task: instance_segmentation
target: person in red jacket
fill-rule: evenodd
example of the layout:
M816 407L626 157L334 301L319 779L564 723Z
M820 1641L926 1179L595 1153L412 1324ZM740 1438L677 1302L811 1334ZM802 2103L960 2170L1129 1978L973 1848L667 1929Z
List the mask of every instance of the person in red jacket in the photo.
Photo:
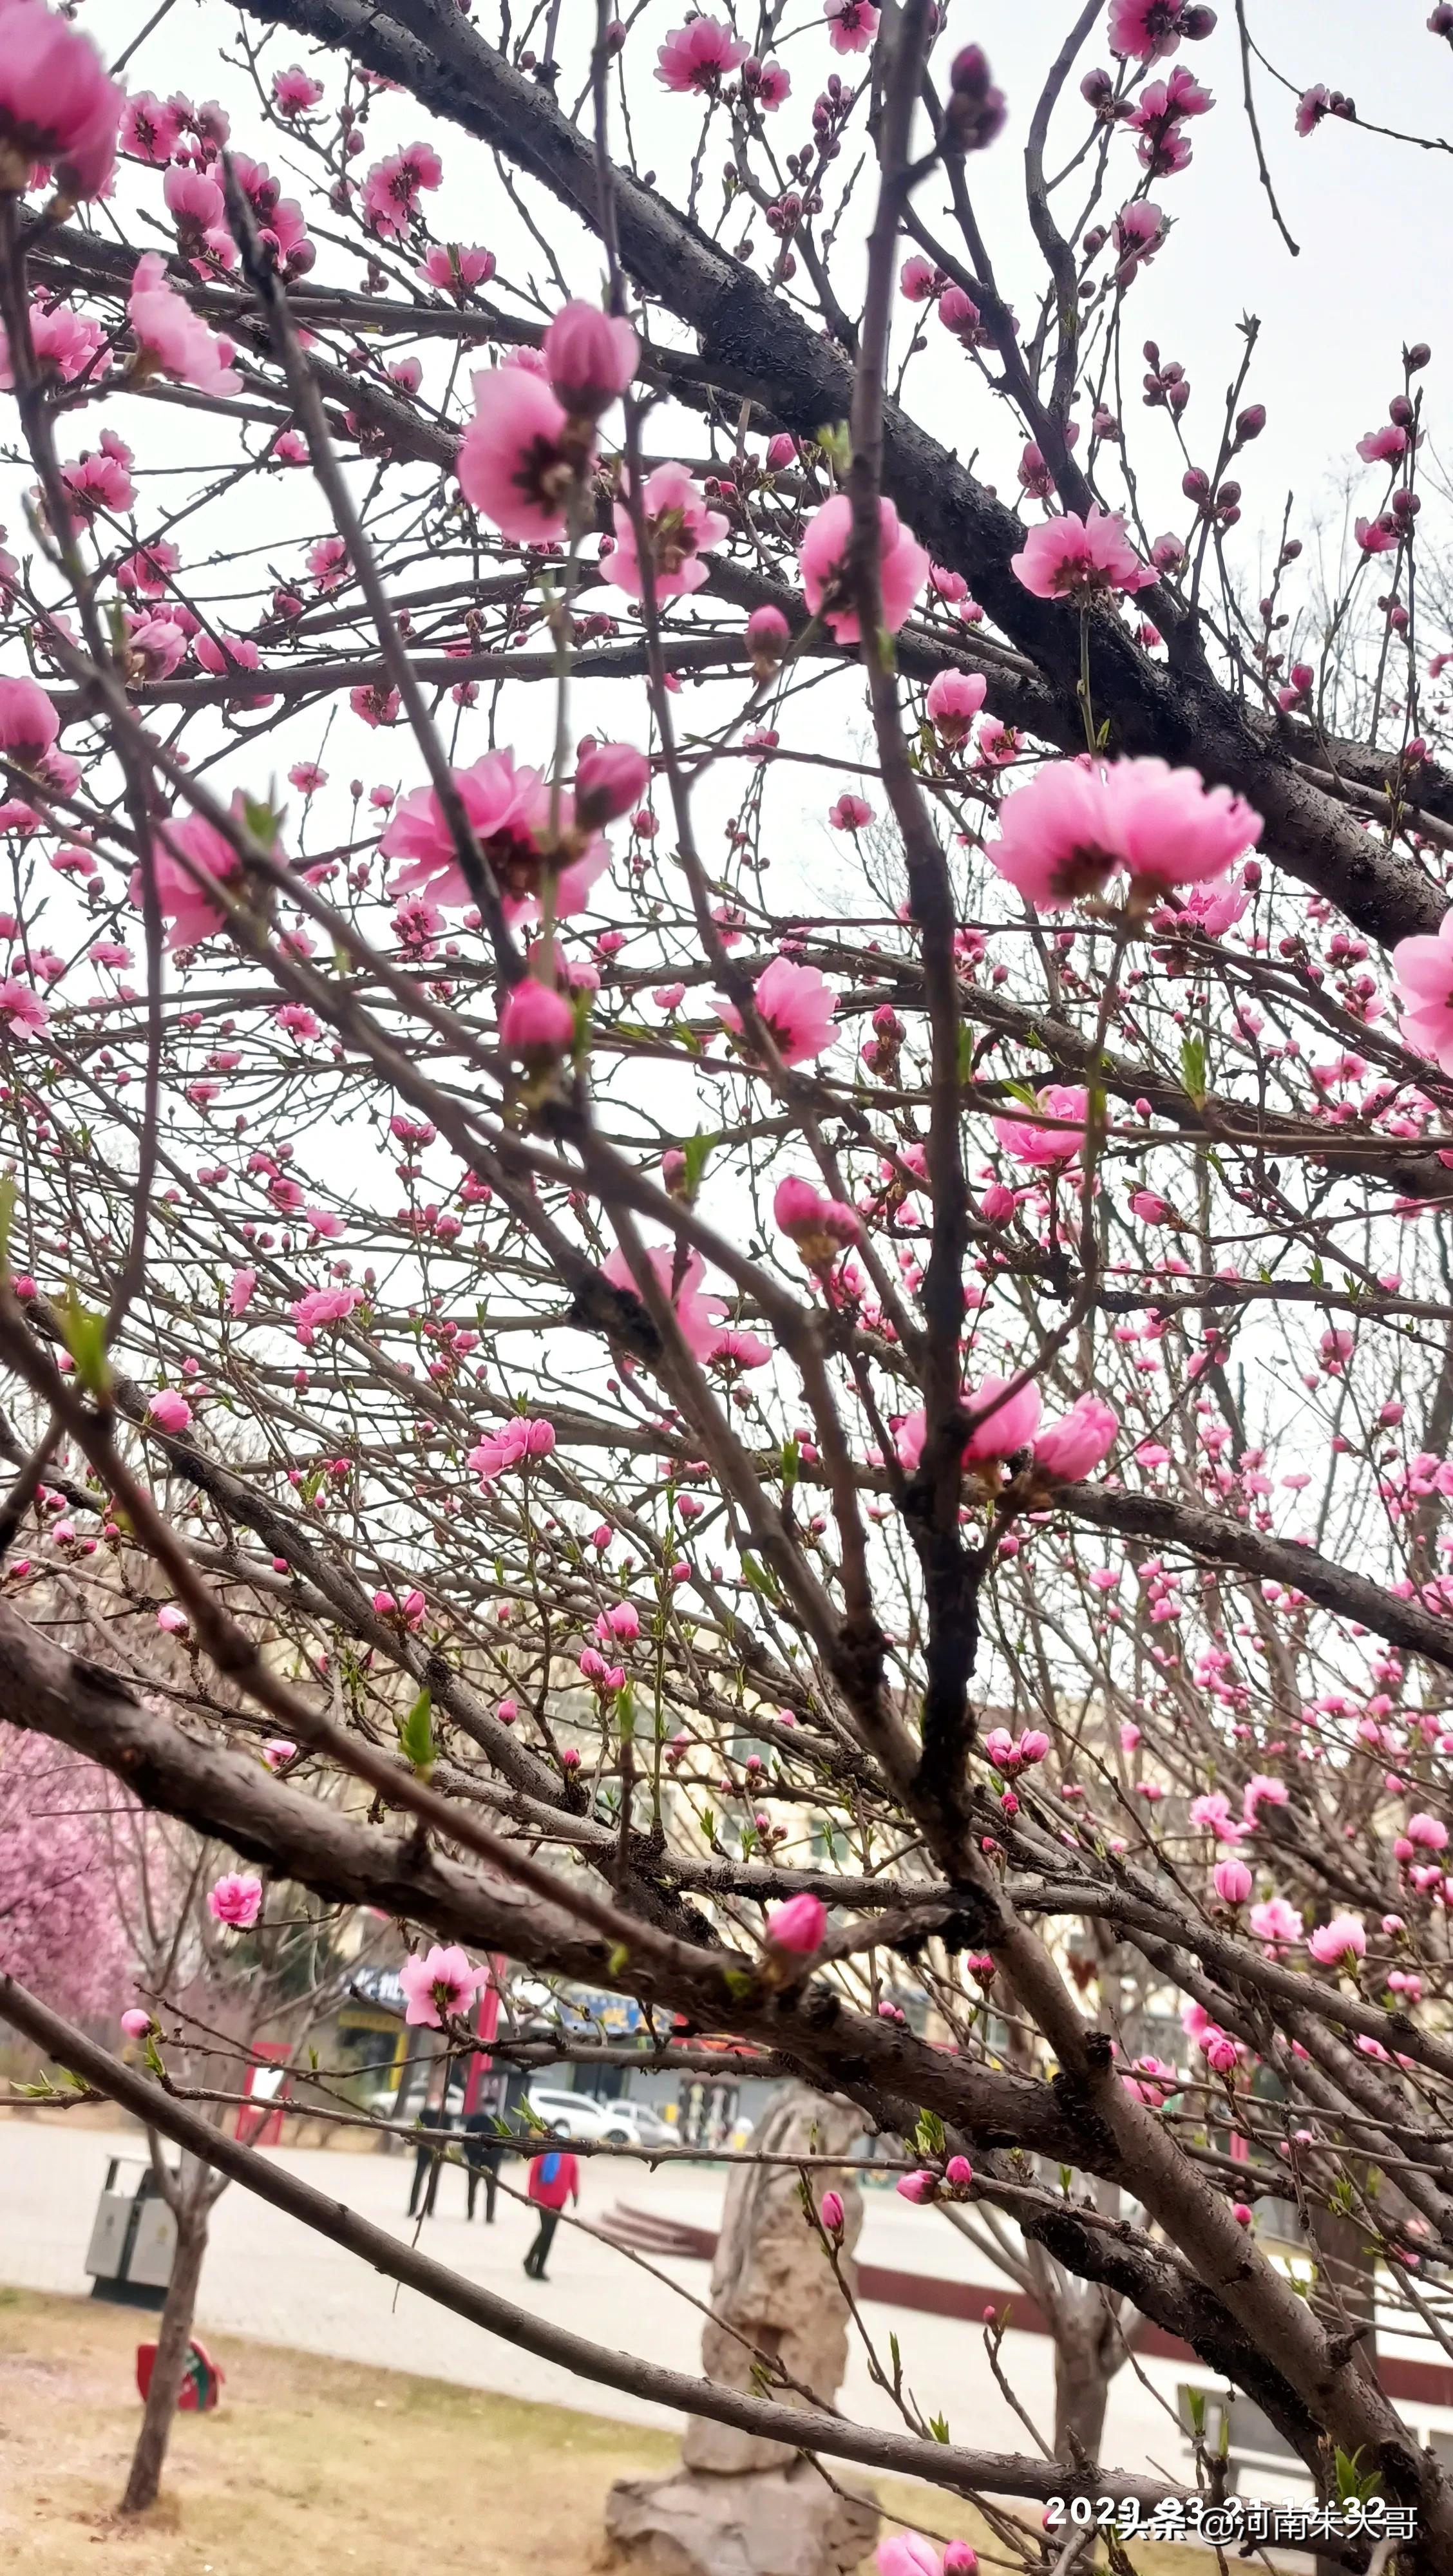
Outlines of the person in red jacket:
M528 2198L540 2211L539 2231L523 2264L526 2275L540 2282L546 2278L544 2267L566 2198L579 2201L579 2176L575 2156L562 2148L552 2148L537 2155L531 2164L528 2181Z

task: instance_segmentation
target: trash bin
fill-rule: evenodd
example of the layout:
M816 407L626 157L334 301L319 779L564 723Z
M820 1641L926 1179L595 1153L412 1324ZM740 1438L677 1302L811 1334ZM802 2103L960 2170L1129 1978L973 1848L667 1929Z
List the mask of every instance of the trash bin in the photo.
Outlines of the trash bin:
M97 2208L84 2268L93 2276L92 2296L119 2303L159 2309L164 2303L175 2255L177 2223L160 2191L149 2160L112 2157Z

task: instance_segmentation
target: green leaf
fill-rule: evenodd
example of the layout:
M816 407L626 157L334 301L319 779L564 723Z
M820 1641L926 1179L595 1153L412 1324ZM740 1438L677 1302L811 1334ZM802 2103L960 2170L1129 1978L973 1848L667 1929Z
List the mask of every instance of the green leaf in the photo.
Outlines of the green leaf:
M271 852L277 841L281 819L269 800L254 799L244 794L241 801L243 818L250 836L266 851Z
M928 2419L928 2431L934 2440L944 2445L948 2445L950 2441L950 2432L946 2417L940 2414Z
M621 1976L629 1962L629 1949L625 1943L619 1943L612 1948L608 1958L608 1973L613 1976Z
M818 446L838 473L845 474L851 462L852 450L850 428L844 420L836 423L820 427L815 434Z
M941 2155L946 2149L946 2132L941 2117L933 2111L920 2109L914 2140L922 2153L930 2155Z
M438 1749L433 1734L431 1719L432 1700L427 1686L420 1690L407 1715L398 1725L398 1738L401 1750L415 1772L427 1780L437 1758Z
M795 1436L782 1441L780 1452L780 1468L782 1483L785 1490L793 1488L798 1480L800 1461L799 1444Z
M1206 1094L1206 1054L1204 1042L1199 1036L1188 1036L1183 1040L1181 1052L1181 1073L1183 1085L1191 1100L1198 1108L1204 1105Z
M106 1330L104 1317L81 1302L72 1286L60 1313L61 1328L66 1347L73 1361L77 1378L86 1393L100 1400L110 1395L111 1379L106 1353Z
M720 1140L719 1132L697 1130L682 1146L687 1196L694 1200L704 1175L709 1157Z
M633 1741L635 1733L634 1683L628 1680L617 1695L614 1705L620 1736L623 1743Z
M9 1252L17 1200L17 1183L14 1173L0 1174L0 1281L10 1276Z

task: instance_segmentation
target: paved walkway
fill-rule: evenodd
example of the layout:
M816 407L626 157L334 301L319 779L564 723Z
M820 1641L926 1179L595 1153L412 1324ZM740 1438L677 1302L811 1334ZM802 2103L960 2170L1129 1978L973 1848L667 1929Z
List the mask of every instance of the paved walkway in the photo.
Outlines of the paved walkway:
M665 2411L603 2386L591 2386L387 2281L309 2229L233 2185L216 2205L199 2305L198 2326L438 2377L628 2420L672 2424ZM556 2236L548 2282L536 2288L521 2271L535 2220L501 2189L494 2227L464 2221L465 2176L446 2167L435 2215L417 2240L437 2260L576 2331L689 2372L697 2368L707 2265L652 2257L649 2270L621 2250L564 2226ZM0 2280L71 2295L89 2289L83 2265L95 2203L112 2153L137 2154L138 2135L0 2117ZM1017 2449L1024 2436L988 2376L975 2329L953 2321L874 2304L868 2322L886 2359L888 2334L897 2330L907 2375L927 2413L946 2412L954 2439ZM405 2240L415 2232L405 2216L413 2156L282 2149L275 2161ZM723 2185L718 2171L690 2180L591 2160L582 2166L582 2216L596 2220L621 2197L703 2225L718 2223ZM863 2243L875 2261L982 2278L984 2264L942 2220L871 2193ZM1052 2405L1049 2347L1042 2337L1014 2334L1006 2347L1018 2392L1041 2421ZM899 2420L855 2349L844 2397L859 2419L887 2425ZM1152 2440L1168 2463L1178 2455L1173 2428L1148 2421L1134 2446L1137 2461Z
M199 2304L198 2326L628 2420L670 2427L679 2419L609 2387L583 2381L378 2276L320 2236L234 2184L216 2206ZM466 2223L463 2172L445 2168L436 2216L418 2231L424 2250L453 2269L593 2340L695 2373L709 2269L703 2262L651 2259L651 2269L618 2248L563 2225L555 2240L549 2280L536 2288L521 2272L535 2219L501 2189L494 2227ZM83 2266L96 2200L112 2153L138 2154L138 2131L110 2133L0 2115L0 2282L78 2296L90 2288ZM988 2372L975 2325L874 2302L865 2317L886 2363L890 2332L898 2335L906 2380L927 2416L943 2412L956 2443L1019 2451L1026 2437ZM1104 2459L1181 2485L1189 2467L1171 2413L1182 2366L1151 2360L1113 2382ZM310 2149L273 2151L278 2164L405 2240L412 2153L354 2155ZM870 2191L861 2250L873 2263L970 2280L985 2278L986 2262L939 2216ZM717 2225L724 2183L720 2171L660 2171L591 2160L582 2165L582 2216L597 2220L620 2198L702 2225ZM1053 2419L1053 2352L1046 2336L1010 2331L1001 2352L1006 2372L1031 2418L1047 2428ZM901 2422L855 2343L842 2402L858 2420L893 2427Z

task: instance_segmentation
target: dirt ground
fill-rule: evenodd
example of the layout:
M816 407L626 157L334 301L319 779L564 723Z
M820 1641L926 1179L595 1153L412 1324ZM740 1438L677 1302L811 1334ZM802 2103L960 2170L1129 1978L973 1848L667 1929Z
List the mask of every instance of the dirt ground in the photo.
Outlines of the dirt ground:
M141 2412L134 2379L135 2344L155 2333L147 2312L0 2288L0 2563L42 2576L208 2576L413 2576L571 2576L600 2567L604 2495L616 2476L670 2471L677 2455L672 2436L457 2386L228 2338L209 2337L208 2349L227 2374L218 2412L176 2419L161 2506L140 2525L114 2515ZM964 2536L1005 2564L977 2519L944 2496L878 2481L886 2508L943 2536ZM1157 2548L1136 2553L1142 2576L1199 2576L1210 2562L1200 2553Z

